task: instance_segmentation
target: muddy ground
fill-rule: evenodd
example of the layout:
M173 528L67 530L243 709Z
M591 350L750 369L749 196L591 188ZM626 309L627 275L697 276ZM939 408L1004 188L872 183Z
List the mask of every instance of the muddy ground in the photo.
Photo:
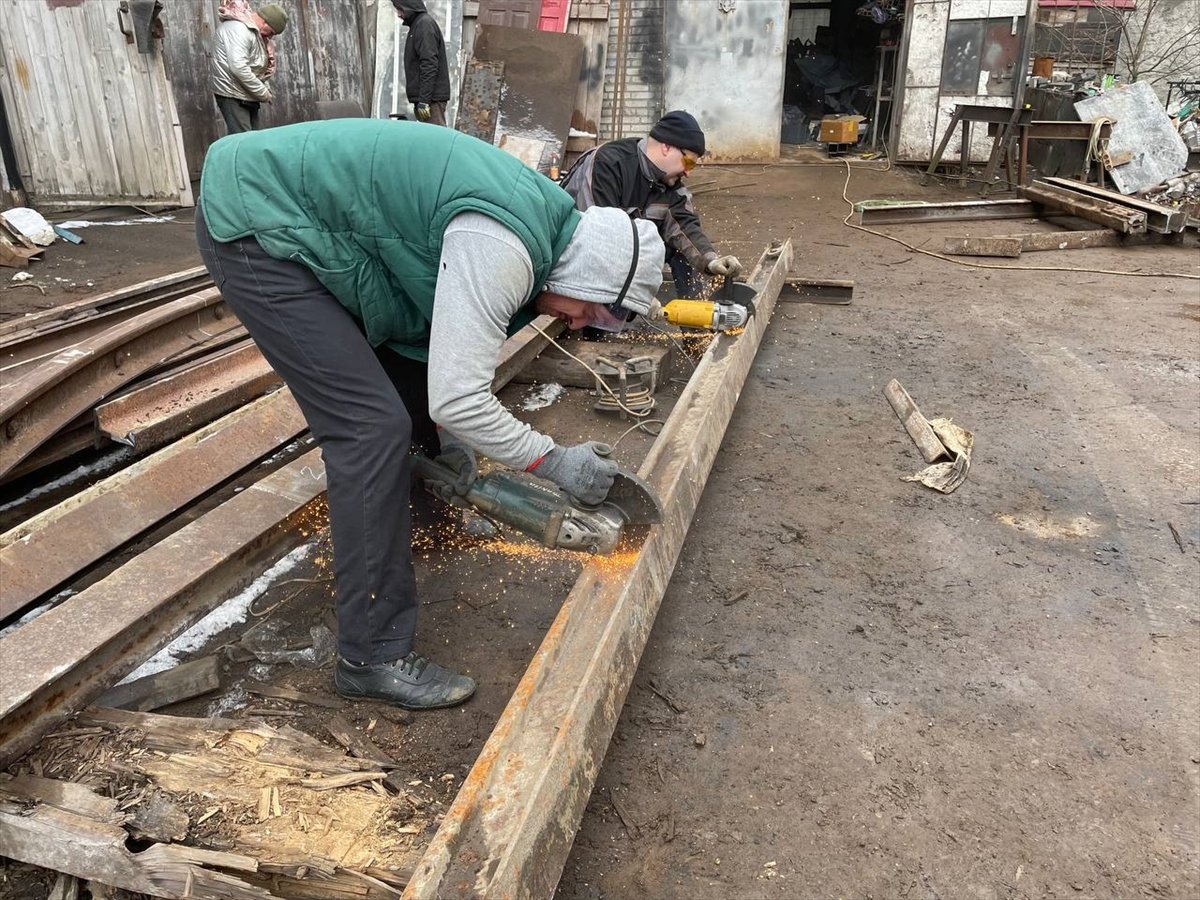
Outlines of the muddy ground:
M705 225L721 246L749 261L772 239L791 238L803 275L856 280L854 303L846 308L789 303L778 308L717 460L560 885L559 898L955 898L1200 897L1200 282L1103 274L1101 270L1200 273L1195 246L1028 253L1018 265L1073 267L1063 272L967 268L843 226L844 166L702 167L693 177ZM374 704L346 704L346 714L433 785L464 775L574 576L574 564L476 552L432 554L420 564L425 649L478 677L480 694L463 708L428 716L386 715ZM96 229L82 248L55 246L33 270L48 293L25 288L0 292L5 314L67 294L41 273L68 259L102 290L194 264L183 226ZM974 462L965 485L948 497L900 480L923 463L881 393L897 377L929 415L949 416L975 434ZM850 198L965 196L894 172L857 169L848 188ZM329 585L295 582L267 596L300 634L324 618ZM331 697L327 672L228 662L226 699L260 676ZM945 236L1017 233L1046 227L1025 221L888 227L914 245L938 250ZM580 427L577 398L540 413ZM633 460L649 443L636 434L621 449ZM322 577L311 560L283 578ZM172 710L196 715L212 708L208 699ZM321 730L318 715L283 723Z

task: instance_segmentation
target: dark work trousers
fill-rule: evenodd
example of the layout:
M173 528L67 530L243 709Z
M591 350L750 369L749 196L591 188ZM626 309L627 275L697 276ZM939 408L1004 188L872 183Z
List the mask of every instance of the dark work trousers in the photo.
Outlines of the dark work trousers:
M333 542L339 649L343 657L354 662L380 663L403 657L411 650L416 620L416 601L411 544L410 496L411 468L409 451L414 423L395 384L354 319L305 265L270 257L252 237L224 244L213 240L199 206L195 218L200 254L218 289L294 396L323 452ZM425 391L424 365L392 357L395 378L419 381L418 397ZM427 405L417 416L428 421Z
M214 95L215 99L224 121L228 134L235 134L259 129L259 120L260 102L246 101L220 95Z

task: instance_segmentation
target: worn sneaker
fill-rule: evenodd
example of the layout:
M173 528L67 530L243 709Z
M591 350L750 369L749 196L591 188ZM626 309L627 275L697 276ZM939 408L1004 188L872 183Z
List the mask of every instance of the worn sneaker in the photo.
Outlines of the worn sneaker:
M408 710L436 709L456 705L468 699L477 688L474 680L430 661L413 650L406 657L387 663L358 665L339 658L334 679L336 692L345 697L379 699Z

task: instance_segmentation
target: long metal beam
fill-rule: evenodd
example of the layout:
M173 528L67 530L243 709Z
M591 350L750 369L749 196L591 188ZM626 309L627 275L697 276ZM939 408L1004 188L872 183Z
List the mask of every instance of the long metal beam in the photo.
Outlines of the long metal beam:
M664 522L650 530L640 549L586 564L409 883L405 898L489 897L494 898L550 897L554 891L664 593L727 426L786 277L793 249L788 241L774 259L763 259L753 282L759 290L756 315L740 336L718 335L710 345L640 470L663 502Z
M304 540L305 530L299 527L307 508L325 489L324 465L316 449L276 471L142 553L95 584L0 639L0 769L6 768L35 744L41 735L62 719L80 710L231 594L248 585L265 565Z
M22 377L0 385L0 476L9 471L62 426L120 386L191 347L212 342L214 334L241 327L214 287L172 302L113 327L85 343L69 349L45 361Z
M1125 234L1139 234L1147 231L1147 217L1145 212L1069 190L1040 180L1019 189L1022 195L1049 208L1059 208L1071 214Z
M1147 229L1160 233L1169 233L1182 231L1186 224L1187 216L1185 211L1164 206L1089 184L1070 179L1055 177L1044 177L1044 181L1056 187L1082 194L1100 201L1104 201L1145 213Z
M999 219L1038 218L1042 206L1028 200L1006 199L1000 200L958 201L933 204L915 203L895 204L876 206L859 206L860 224L867 225L902 224L938 221L969 221Z
M7 619L121 546L304 431L307 423L286 388L248 405L98 483L0 536L0 581L5 586L0 598L0 619Z

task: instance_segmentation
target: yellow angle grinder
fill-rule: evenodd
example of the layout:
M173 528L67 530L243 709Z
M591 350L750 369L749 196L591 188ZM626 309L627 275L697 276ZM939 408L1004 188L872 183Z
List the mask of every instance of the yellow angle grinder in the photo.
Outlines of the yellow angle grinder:
M755 312L754 301L758 292L745 282L734 282L727 279L711 299L699 299L677 298L663 305L663 311L665 320L679 327L721 331L744 327Z

